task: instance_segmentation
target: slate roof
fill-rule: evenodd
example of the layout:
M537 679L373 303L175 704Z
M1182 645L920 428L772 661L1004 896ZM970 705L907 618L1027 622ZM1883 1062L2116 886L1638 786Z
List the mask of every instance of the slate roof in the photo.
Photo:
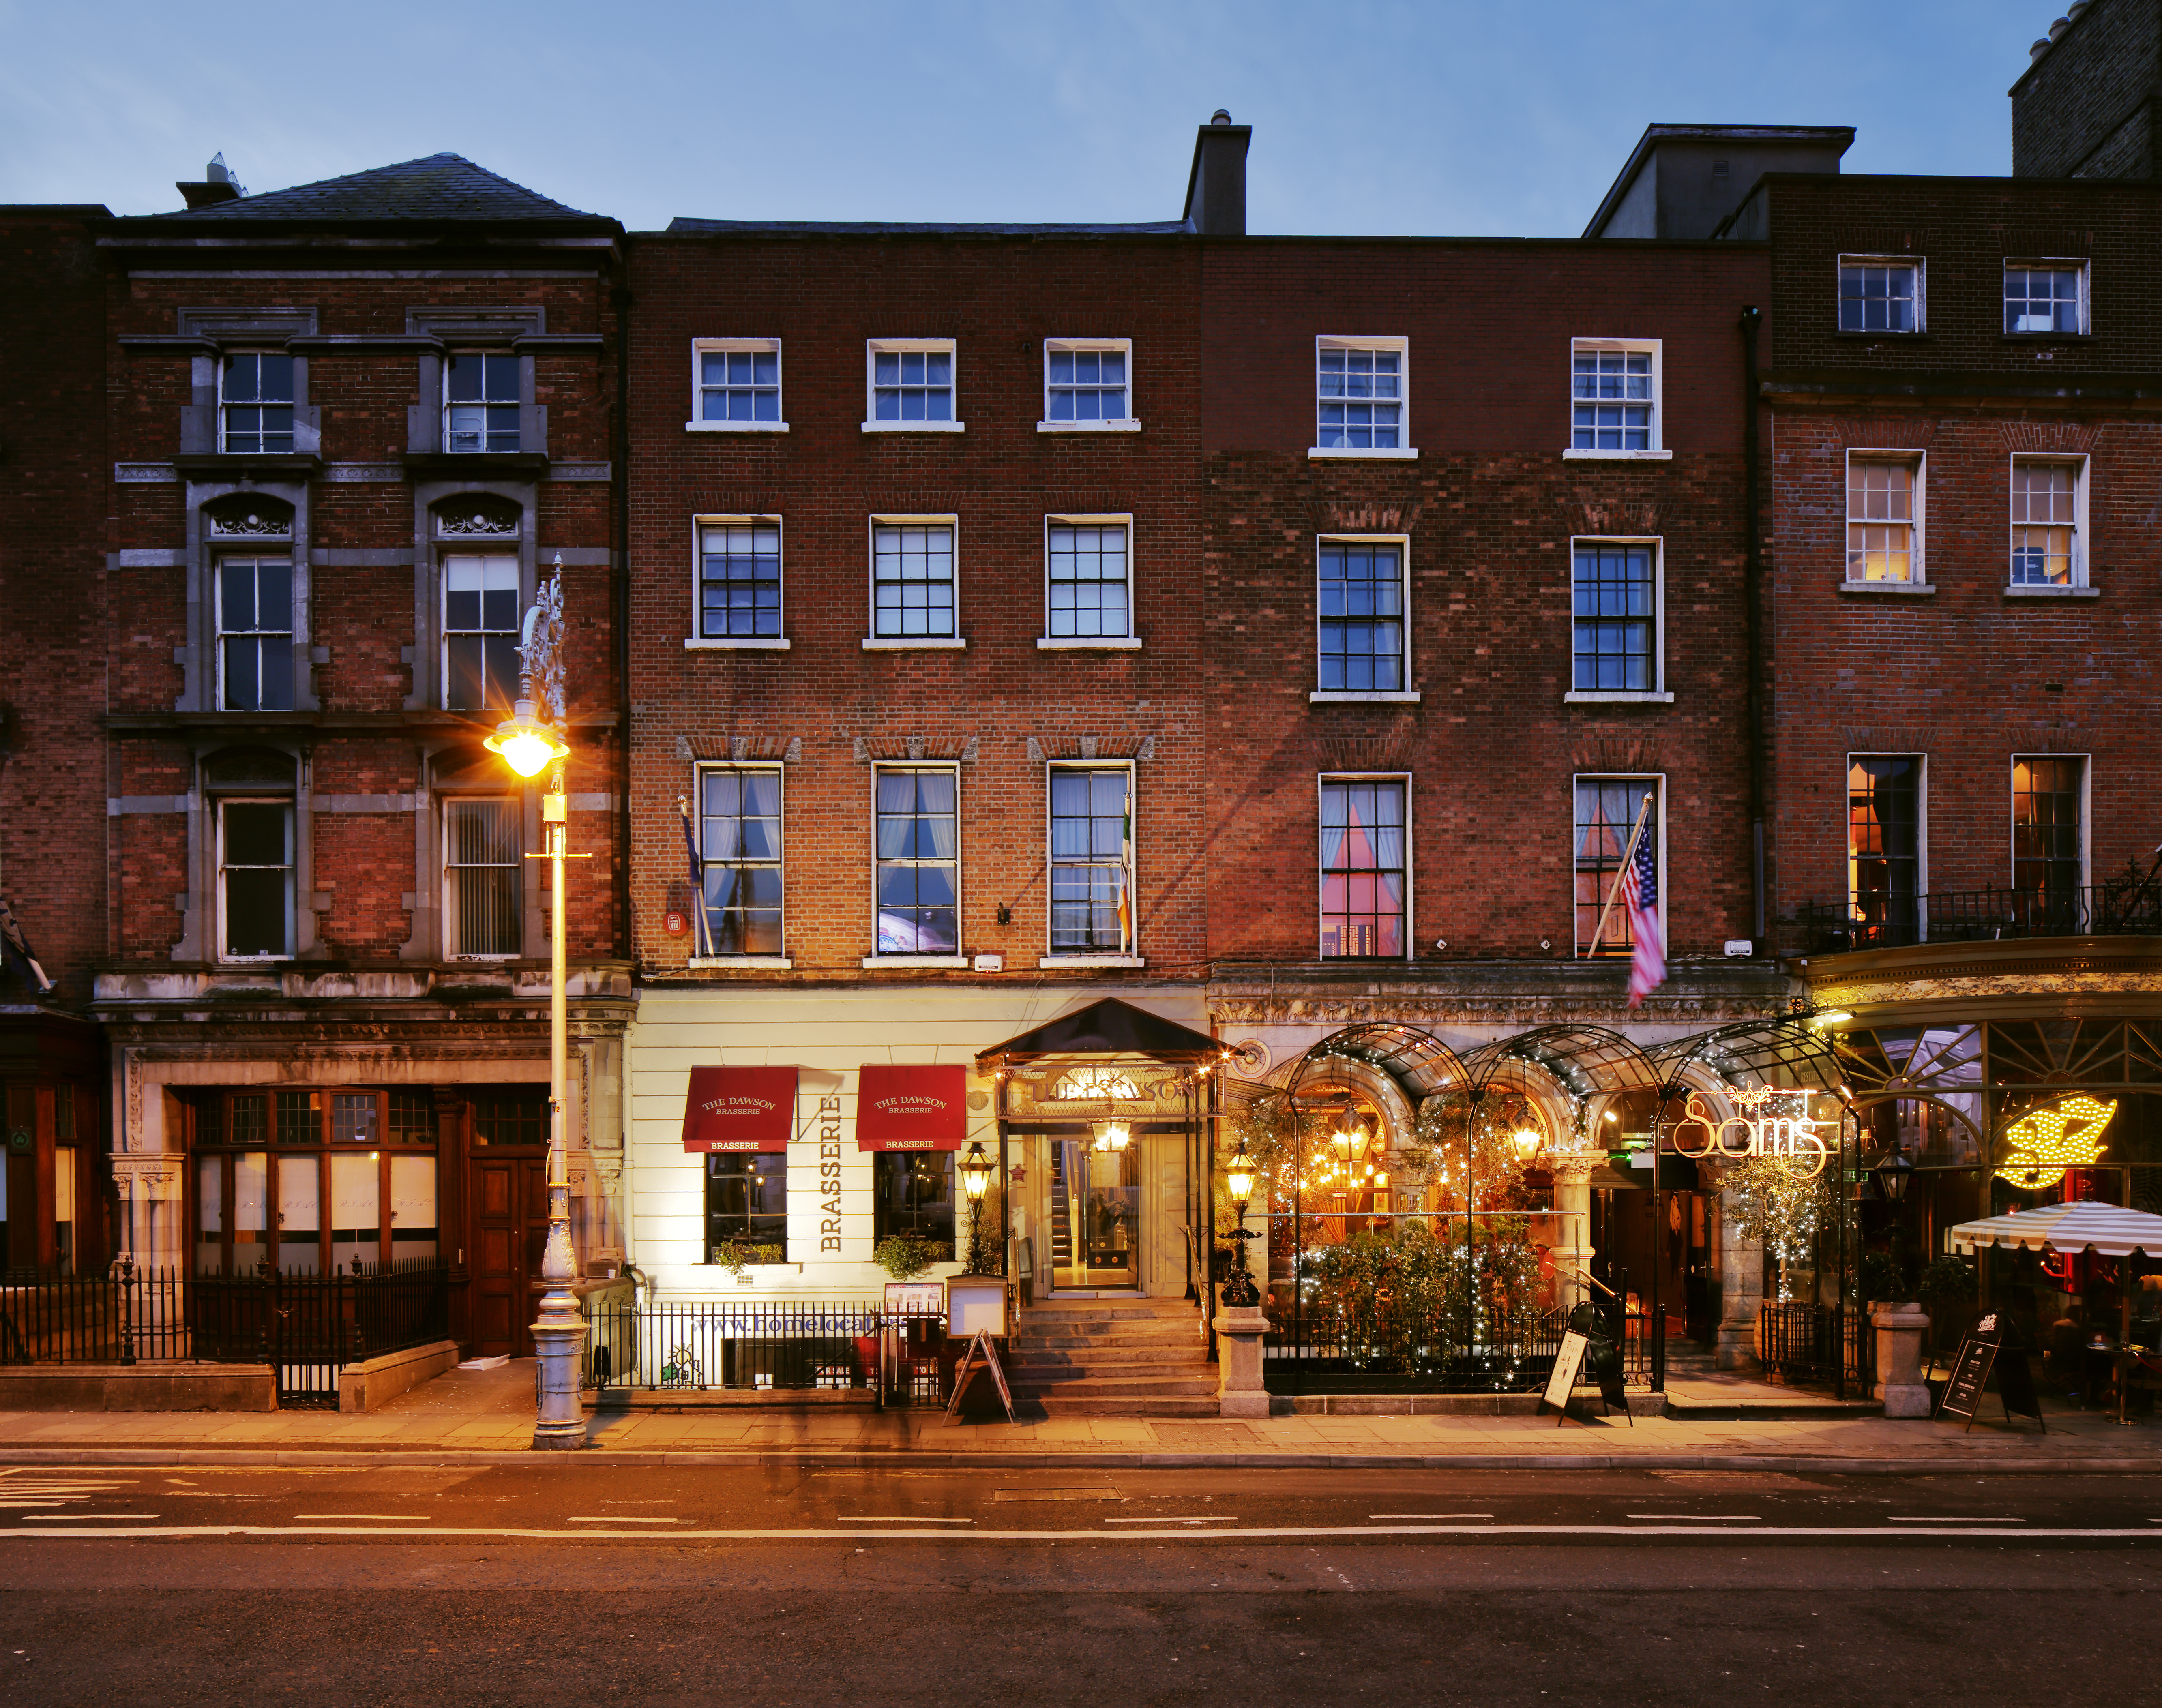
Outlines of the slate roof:
M666 228L668 235L758 236L1021 236L1119 237L1183 234L1193 229L1184 221L1099 224L1054 223L1051 224L868 222L731 221L678 217Z
M621 229L614 219L567 207L451 153L443 153L347 175L191 209L120 221L122 226L279 222L337 225L372 222L428 223L473 221L582 224Z

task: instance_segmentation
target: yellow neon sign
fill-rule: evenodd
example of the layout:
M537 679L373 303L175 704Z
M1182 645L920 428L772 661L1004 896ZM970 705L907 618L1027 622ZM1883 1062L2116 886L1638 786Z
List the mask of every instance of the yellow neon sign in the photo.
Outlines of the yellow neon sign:
M2069 1168L2093 1165L2103 1147L2099 1138L2112 1120L2118 1105L2080 1094L2052 1107L2030 1111L2007 1129L2008 1152L1996 1173L2020 1190L2039 1190L2058 1183Z

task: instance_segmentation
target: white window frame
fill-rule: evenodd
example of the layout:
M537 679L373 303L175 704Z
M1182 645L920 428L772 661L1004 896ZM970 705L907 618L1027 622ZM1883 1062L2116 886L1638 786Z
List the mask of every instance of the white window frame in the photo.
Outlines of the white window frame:
M290 711L296 709L303 689L298 674L307 666L293 661L300 588L290 541L251 549L244 547L215 551L212 560L212 618L217 709L249 715L252 708L262 711ZM288 692L290 703L283 708L234 708L227 705L227 641L236 639L260 638L284 634L289 662ZM289 577L288 623L285 629L227 630L225 627L225 573L227 567L246 562L259 568L264 561L285 563ZM258 620L261 617L258 583Z
M501 708L451 708L447 706L452 672L448 656L453 637L478 635L522 636L525 615L530 603L525 590L525 574L521 554L516 541L507 541L509 550L491 549L483 542L441 549L436 555L435 598L437 609L438 676L436 698L442 709L462 711L483 718ZM517 614L509 630L481 629L452 630L448 623L449 567L453 562L468 560L483 563L493 560L509 561L514 567L518 575ZM517 689L514 687L511 696L514 705Z
M1664 411L1662 338L1577 337L1570 340L1568 384L1569 405L1569 438L1574 441L1574 357L1584 352L1649 353L1651 390L1648 449L1577 449L1571 442L1563 451L1564 460L1655 461L1672 460L1672 452L1663 447Z
M1836 258L1833 298L1835 331L1848 337L1899 338L1921 336L1927 332L1925 258L1910 254L1863 253L1841 253ZM1839 326L1841 274L1848 267L1910 267L1914 274L1914 326L1911 331L1849 329ZM2002 324L2002 282L2000 274L1998 315Z
M1873 596L1931 596L1937 589L1928 579L1927 538L1927 452L1922 449L1895 447L1848 447L1841 468L1840 542L1841 578L1837 586L1842 593ZM1851 476L1856 462L1882 463L1899 462L1908 465L1913 472L1910 565L1911 578L1906 582L1846 580Z
M1131 338L1047 337L1043 342L1043 373L1042 417L1037 425L1039 433L1139 432L1142 425L1135 413L1135 377ZM1120 418L1084 421L1054 421L1051 417L1051 358L1054 352L1117 352L1125 358L1127 415Z
M707 776L719 772L772 772L778 781L778 817L781 835L780 855L775 863L781 874L781 938L784 947L788 941L787 821L787 766L782 759L767 760L715 761L694 764L692 771L691 804L694 837L704 860L702 781ZM687 964L692 968L720 968L793 970L793 961L785 951L780 955L747 954L702 956L693 953ZM704 904L702 888L692 896L692 906L702 911ZM694 924L692 943L695 950L697 927Z
M866 537L867 632L860 645L866 650L966 650L969 642L961 631L961 580L959 528L957 513L930 514L873 513L868 519ZM879 636L875 633L876 620L876 530L881 526L941 525L951 529L953 543L953 635L948 636Z
M1037 964L1043 969L1085 967L1141 968L1146 960L1139 952L1140 915L1138 873L1141 846L1136 797L1138 770L1134 760L1067 759L1047 761L1044 767L1043 846L1045 852L1045 882L1044 948ZM1124 953L1058 949L1052 943L1052 920L1050 880L1052 864L1052 778L1061 770L1090 772L1122 771L1125 774L1127 814L1132 824L1133 857L1127 873L1135 901L1131 941Z
M864 969L901 967L966 969L971 963L965 948L965 902L963 882L964 853L963 844L964 813L963 767L958 761L893 759L875 761L870 765L869 840L870 905L870 932L874 951L860 958ZM880 776L887 770L916 771L945 770L954 777L954 849L953 862L957 952L953 954L882 953L876 953L879 905L878 879L880 862L877 839L877 786Z
M1574 609L1574 559L1579 546L1649 546L1652 555L1653 601L1652 656L1654 686L1651 690L1577 690L1573 687L1563 695L1564 703L1673 703L1674 696L1668 687L1665 666L1666 642L1663 537L1657 535L1595 535L1569 537L1569 629L1571 641L1569 673L1574 684L1575 613Z
M440 796L437 816L440 850L443 959L446 962L483 964L515 960L525 958L526 915L530 908L524 875L525 847L525 802L520 791L510 788L501 792L454 792ZM453 904L454 870L502 869L490 866L459 866L452 860L452 807L457 803L478 802L499 804L509 811L518 841L520 876L514 887L518 900L517 947L506 951L470 952L456 948L457 914Z
M1308 460L1416 460L1419 452L1409 444L1411 420L1410 338L1404 335L1316 335L1310 371L1313 405L1314 443L1308 447ZM1399 447L1385 448L1356 447L1325 447L1320 445L1322 407L1320 357L1327 350L1392 351L1399 354Z
M1138 635L1136 609L1135 533L1132 513L1052 513L1044 518L1042 587L1043 633L1035 643L1039 650L1139 650L1143 644ZM1122 527L1125 534L1127 633L1121 636L1084 636L1055 637L1051 635L1051 530L1056 525Z
M1318 533L1313 538L1313 576L1314 619L1314 650L1311 658L1318 681L1322 620L1319 594L1321 551L1329 544L1396 546L1399 552L1402 615L1404 688L1397 692L1313 690L1308 694L1309 703L1419 703L1422 692L1408 686L1413 681L1411 535L1402 533L1366 533L1333 530Z
M290 353L282 348L260 347L222 347L214 358L217 391L217 443L220 453L238 456L291 456L299 448L298 428L303 406L297 397L269 406L287 408L292 419L285 435L295 441L284 452L236 452L229 448L228 410L235 407L264 407L257 400L229 400L225 388L231 359L241 356L290 356ZM291 358L294 363L291 389L297 393L301 388L302 358Z
M2076 760L2080 763L2080 838L2078 889L2091 889L2092 800L2092 757L2090 751L2070 752L2028 750L2016 750L2008 756L2006 776L2007 844L2007 888L2015 888L2017 881L2016 767L2021 760Z
M2091 260L2085 258L2039 258L2015 255L2003 258L2003 270L2071 270L2077 272L2077 332L2070 333L2056 331L2018 332L2004 332L2002 336L2022 340L2060 338L2091 336ZM2000 275L2000 327L2003 301Z
M776 337L708 337L692 340L691 379L692 418L685 423L687 432L785 433L791 431L786 415L786 384L781 340ZM782 418L774 421L746 421L700 419L702 389L702 357L707 353L772 353L776 363L777 403Z
M960 419L959 401L960 388L957 339L946 338L873 338L866 340L865 352L864 410L861 429L864 433L963 432L966 423ZM876 358L880 354L911 353L944 353L949 357L954 419L948 421L913 420L880 420L875 418Z
M295 959L300 910L299 888L300 870L299 801L295 795L238 793L215 797L217 909L213 928L216 953L210 959L228 965L279 965ZM285 951L279 955L236 955L228 953L226 947L227 918L226 809L233 805L268 805L281 807L286 812L290 864L286 866ZM241 870L275 870L248 866Z
M1576 791L1584 781L1652 784L1656 793L1655 811L1658 832L1656 854L1661 928L1669 960L1674 955L1671 927L1671 895L1668 877L1667 843L1668 800L1666 774L1662 771L1592 770L1572 772L1567 802L1567 833L1570 851L1572 959L1596 962L1599 957L1586 954L1585 944L1579 940L1576 915L1575 879L1579 870L1574 805Z
M778 513L742 513L739 514L700 514L691 518L691 603L689 631L683 645L690 650L791 650L791 641L787 634L787 544L785 518ZM781 533L781 619L783 634L777 637L704 637L700 633L702 614L702 531L711 526L760 525L770 524Z
M2034 525L2017 523L2011 517L2011 493L2016 487L2008 486L2005 579L2004 595L2017 598L2097 598L2100 591L2090 585L2089 487L2092 458L2086 453L2022 452L2012 453L2008 462L2009 479L2014 483L2022 464L2054 465L2075 468L2071 582L2067 586L2017 583L2010 580L2013 537L2019 527ZM2009 336L2037 337L2048 335L2027 334Z
M1918 764L1916 875L1919 935L1926 940L1929 885L1929 819L1930 762L1929 754L1912 750L1850 750L1841 768L1840 796L1845 836L1847 846L1846 883L1849 918L1853 918L1856 904L1852 822L1852 770L1856 761L1876 759L1914 760Z
M1389 958L1324 956L1322 951L1324 930L1321 887L1324 872L1321 862L1322 795L1324 786L1332 784L1392 782L1402 786L1404 801L1402 926L1405 963L1416 961L1418 952L1414 880L1416 843L1414 838L1413 773L1407 770L1390 771L1321 771L1315 774L1315 840L1311 846L1316 864L1309 870L1317 882L1313 897L1316 906L1316 960L1330 964L1383 964Z
M446 348L440 363L441 410L440 444L444 452L460 456L518 454L535 448L527 443L526 404L530 379L526 361L504 342L486 342ZM453 447L452 409L474 406L470 401L455 405L448 391L453 357L475 357L512 361L519 375L518 394L514 405L519 411L519 445L507 451L483 445L462 450ZM486 425L486 410L506 406L502 400L483 397L478 405L483 412L481 436L484 442L490 431Z

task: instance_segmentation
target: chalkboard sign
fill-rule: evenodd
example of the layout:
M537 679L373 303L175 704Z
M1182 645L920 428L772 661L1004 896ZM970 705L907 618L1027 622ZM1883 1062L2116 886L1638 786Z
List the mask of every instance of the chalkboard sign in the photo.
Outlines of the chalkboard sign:
M2006 1326L1998 1313L1985 1314L1961 1342L1935 1415L1964 1418L1970 1430L1994 1371L2008 1422L2016 1414L2031 1417L2046 1429L2024 1349L2006 1335Z

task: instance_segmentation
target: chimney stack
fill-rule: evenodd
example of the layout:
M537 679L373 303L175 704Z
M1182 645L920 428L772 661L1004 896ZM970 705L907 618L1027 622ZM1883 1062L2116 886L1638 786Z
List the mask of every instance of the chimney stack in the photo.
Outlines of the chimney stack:
M215 205L243 197L246 192L222 159L222 150L206 166L204 180L196 182L177 181L175 186L183 195L190 210Z
M1198 130L1183 216L1187 228L1201 235L1242 237L1246 232L1246 163L1252 128L1232 123L1229 112L1219 108Z

